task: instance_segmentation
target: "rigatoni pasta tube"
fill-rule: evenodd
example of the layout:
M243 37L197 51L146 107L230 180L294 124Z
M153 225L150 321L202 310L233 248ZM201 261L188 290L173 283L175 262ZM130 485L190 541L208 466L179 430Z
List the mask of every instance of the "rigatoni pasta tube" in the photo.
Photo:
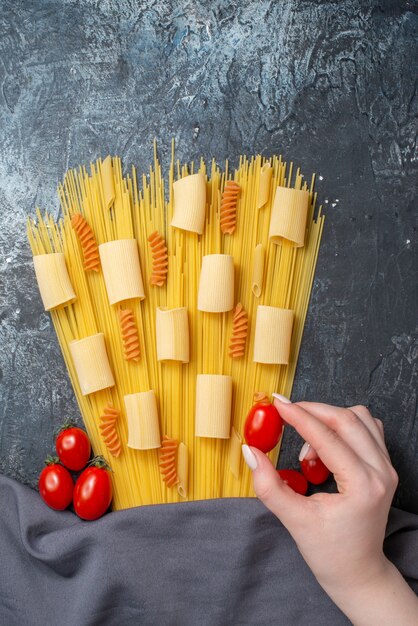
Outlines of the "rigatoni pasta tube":
M139 257L138 247L136 239L122 239L111 241L100 245L99 250L102 267L108 298L111 305L130 299L135 298L144 299L145 295Z
M297 247L302 247L304 243L309 200L309 192L306 190L299 190L286 187L278 186L276 192L271 214L269 230L269 238L273 243L278 244L284 239L288 240Z
M101 165L101 171L100 169L103 192L104 200L106 209L109 209L114 202L115 198L114 175L113 174L112 160L110 154L104 160Z
M254 260L252 282L252 290L254 295L259 298L262 292L264 274L265 256L265 247L261 243L256 246L254 256Z
M69 348L77 375L82 395L87 395L109 387L113 387L115 383L109 362L103 333L98 333L82 339L69 342Z
M259 187L258 191L257 204L257 210L264 206L267 202L269 198L270 194L270 188L273 170L270 163L266 162L262 167L260 171Z
M197 375L196 394L195 435L199 437L204 437L228 439L230 435L230 423L232 400L232 377L224 375Z
M179 481L177 485L177 490L180 496L185 499L188 497L188 452L187 448L185 444L181 442L178 447L177 456L177 476Z
M158 361L163 361L176 360L185 363L189 363L189 330L187 309L183 307L171 309L157 308L156 315L156 334L157 356Z
M125 394L124 399L128 424L128 447L141 450L153 449L161 447L161 442L158 413L155 394L153 390L126 395Z
M213 312L224 312L232 310L234 303L234 262L232 256L223 254L211 254L203 257L199 283L198 296L198 308L200 311Z
M200 172L181 178L173 183L174 201L174 214L171 222L171 226L184 230L201 234L203 233L205 223L206 203L206 182L205 175Z
M259 305L257 309L254 345L254 362L269 364L288 364L289 360L290 347L294 315L293 310L274 307L271 306Z
M242 437L233 426L231 433L230 442L229 459L229 463L230 469L235 478L239 480L241 458L242 454L241 455Z
M34 268L41 297L46 311L67 305L76 300L76 296L68 272L63 252L36 255L33 258Z

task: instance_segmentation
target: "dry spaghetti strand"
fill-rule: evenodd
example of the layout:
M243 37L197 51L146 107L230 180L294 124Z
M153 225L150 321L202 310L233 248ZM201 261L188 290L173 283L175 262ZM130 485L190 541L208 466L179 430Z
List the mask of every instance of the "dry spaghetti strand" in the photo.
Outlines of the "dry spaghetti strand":
M240 185L234 181L229 180L226 183L222 197L220 209L220 223L222 234L233 234L236 228L236 220L237 204L240 191Z
M159 466L163 481L166 483L167 487L171 487L179 483L179 479L177 475L176 462L176 457L178 445L178 441L169 437L164 435L159 454Z
M138 329L135 320L133 311L130 309L119 309L119 316L120 326L123 344L124 356L125 360L130 361L138 361L141 355Z
M90 226L84 217L79 213L75 213L71 220L71 224L75 231L79 240L82 250L84 267L85 271L98 271L100 267L100 259L98 247L94 234Z
M152 257L152 273L150 279L150 284L161 287L165 282L167 278L168 268L168 258L166 242L162 236L155 230L148 238L151 247Z
M115 457L119 457L121 450L121 444L116 429L116 422L120 416L120 412L114 408L112 404L108 404L105 408L102 415L100 417L100 424L99 426L103 440L110 453Z
M238 358L243 357L245 353L246 343L248 332L248 315L242 304L238 303L234 310L233 317L232 334L229 347L229 355L233 358Z

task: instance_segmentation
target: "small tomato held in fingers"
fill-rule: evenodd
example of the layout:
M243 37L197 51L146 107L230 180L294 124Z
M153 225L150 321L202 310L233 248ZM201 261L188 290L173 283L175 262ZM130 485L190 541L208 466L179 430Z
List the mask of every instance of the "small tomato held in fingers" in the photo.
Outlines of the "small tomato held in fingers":
M313 484L317 485L321 484L326 481L330 474L329 470L319 458L317 458L306 460L301 461L301 468L303 473L309 482Z
M73 497L74 483L69 471L58 462L58 458L54 457L48 457L45 462L46 466L42 471L40 475L38 485L40 494L45 503L51 508L55 510L63 510L67 508L71 502Z
M289 469L284 469L280 470L277 470L280 477L283 482L284 482L297 493L301 495L306 495L308 488L308 482L305 476L299 472L295 470Z
M266 404L255 404L248 414L244 427L244 433L245 439L248 445L253 446L257 448L265 453L271 451L278 443L282 434L283 422L279 413L273 404L270 403Z
M112 498L112 484L109 472L109 467L106 462L102 457L95 457L91 463L81 474L77 480L74 490L73 503L76 514L82 519L90 521L96 520L104 514L110 505Z
M73 471L80 471L87 465L91 452L91 445L86 432L79 428L74 426L68 421L62 428L57 437L56 442L56 452L62 464L69 469Z

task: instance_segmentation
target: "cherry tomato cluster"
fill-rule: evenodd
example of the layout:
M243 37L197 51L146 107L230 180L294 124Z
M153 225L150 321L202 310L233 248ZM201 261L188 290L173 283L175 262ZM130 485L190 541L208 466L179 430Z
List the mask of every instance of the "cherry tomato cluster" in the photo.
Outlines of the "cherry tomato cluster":
M257 448L265 453L269 452L279 443L283 430L283 421L278 411L274 405L270 403L257 403L252 407L247 416L244 428L244 436L247 444ZM326 481L330 474L329 470L319 458L300 461L302 473L295 470L289 469L278 470L279 477L297 493L305 495L308 489L308 482L318 485Z
M48 506L56 510L65 510L72 502L76 514L82 519L91 521L99 518L106 512L112 499L112 485L109 473L109 467L103 457L96 457L89 463L91 451L91 446L87 433L67 422L60 431L56 439L56 449L57 457L48 457L45 462L46 466L42 471L39 478L39 491L42 498ZM74 484L73 478L69 470L76 472L83 470Z

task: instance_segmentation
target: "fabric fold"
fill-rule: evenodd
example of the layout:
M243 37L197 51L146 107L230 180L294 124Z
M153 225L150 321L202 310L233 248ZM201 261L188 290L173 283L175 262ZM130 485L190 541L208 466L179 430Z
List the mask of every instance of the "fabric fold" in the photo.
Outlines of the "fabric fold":
M255 499L226 499L141 507L110 513L95 522L84 522L70 512L54 512L43 503L37 492L7 477L0 476L0 553L2 557L0 576L0 623L23 626L59 623L63 626L147 624L172 625L303 624L309 614L309 624L336 626L349 623L322 590L304 562L290 536L280 522ZM387 554L408 578L412 587L418 592L418 516L392 509L385 546Z

